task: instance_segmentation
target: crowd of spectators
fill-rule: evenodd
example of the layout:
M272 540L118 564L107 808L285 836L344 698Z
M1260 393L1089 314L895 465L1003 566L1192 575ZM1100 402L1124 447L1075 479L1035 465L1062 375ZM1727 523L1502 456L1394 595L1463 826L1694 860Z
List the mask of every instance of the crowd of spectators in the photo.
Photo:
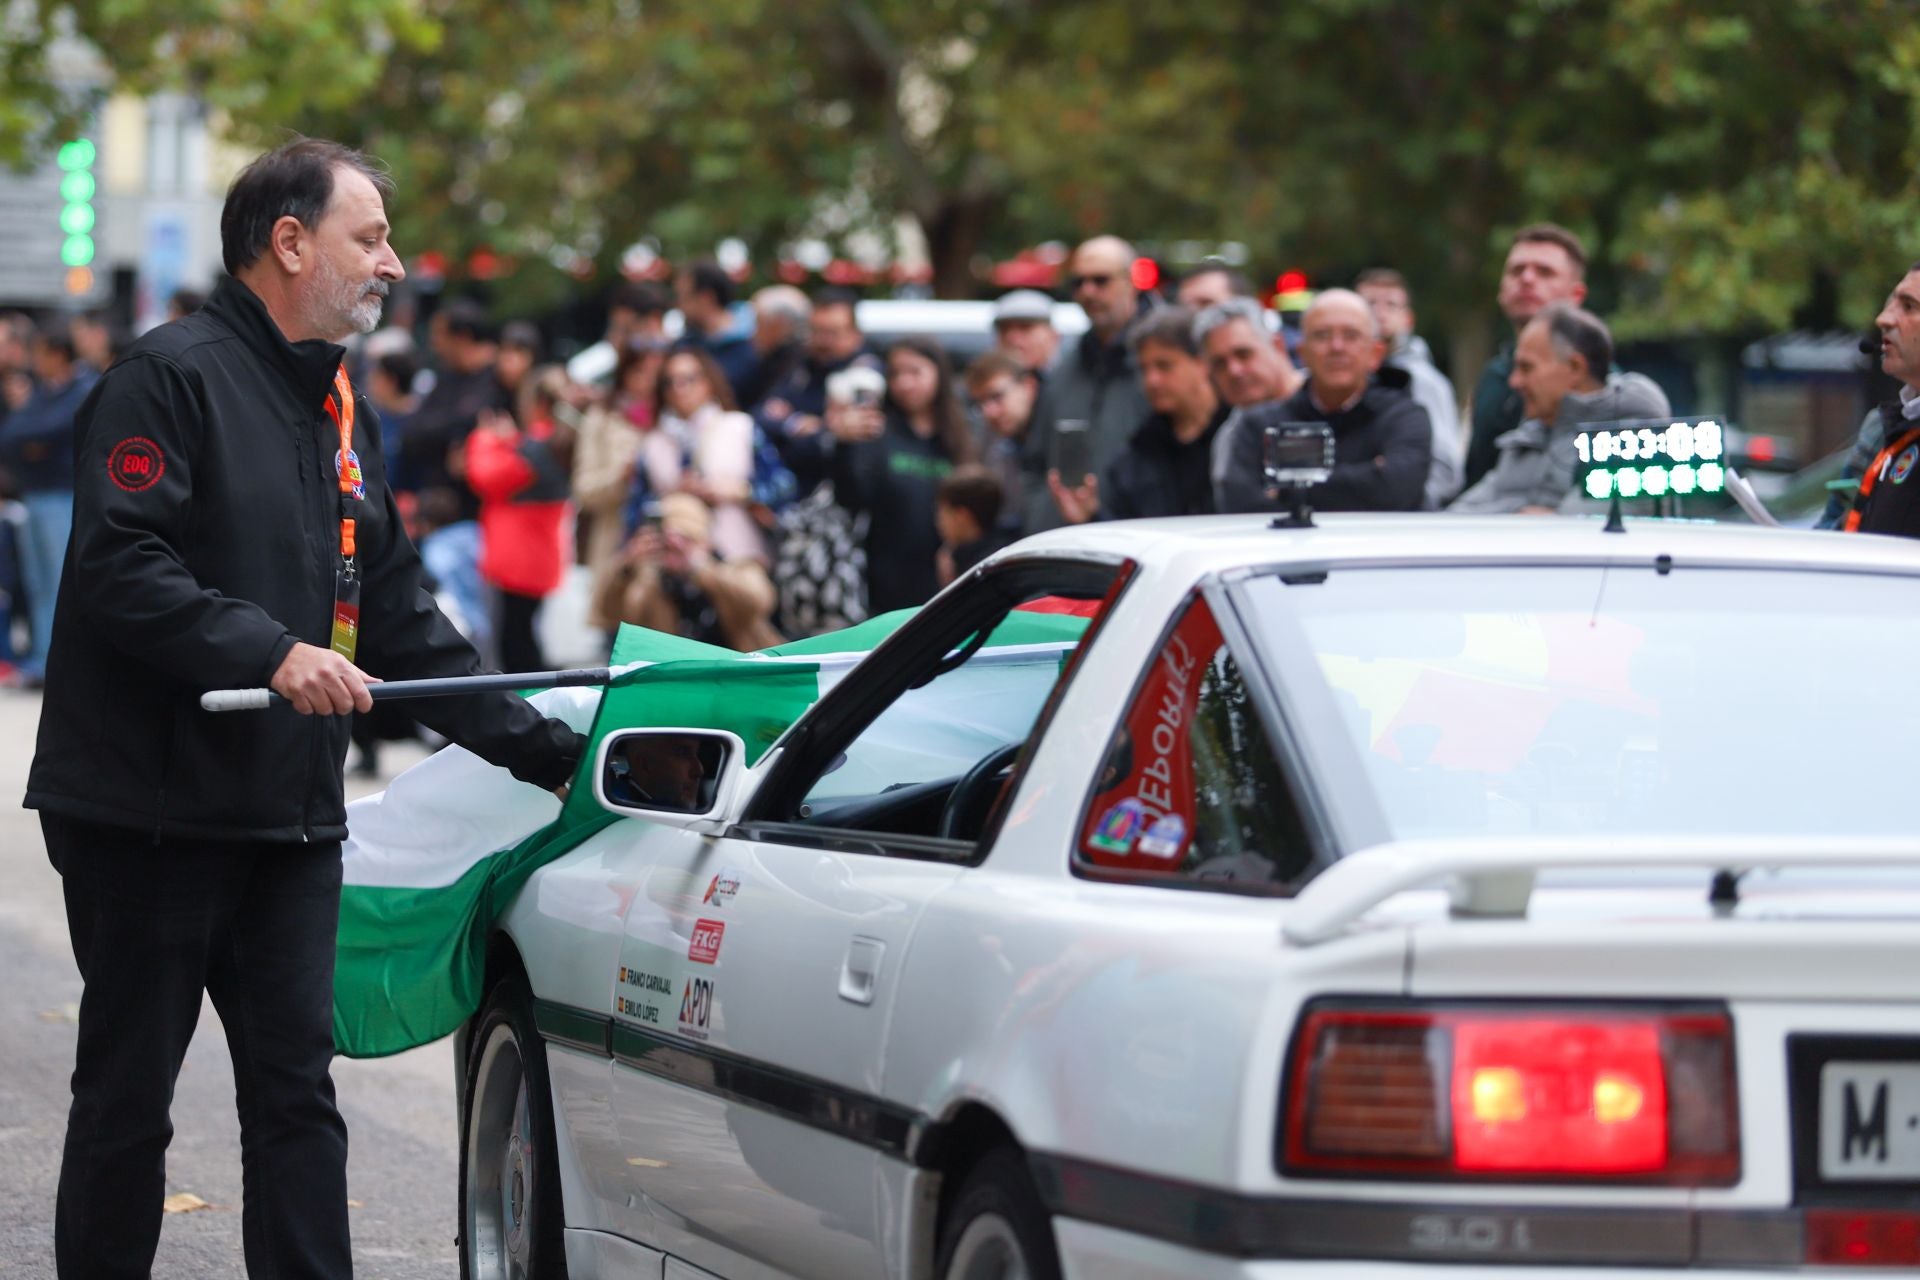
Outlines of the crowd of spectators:
M1133 247L1114 235L1088 239L1067 260L1066 292L1087 318L1085 332L1062 336L1049 294L1016 289L993 304L993 346L958 369L935 341L908 336L877 347L861 331L856 294L773 285L745 298L717 263L689 263L669 290L629 281L611 293L604 337L563 364L548 362L540 330L452 296L432 311L422 347L403 327L376 332L352 353L352 377L380 412L387 473L445 607L497 665L522 671L544 668L538 615L576 563L586 569L586 623L609 640L623 621L739 649L757 648L919 603L1014 538L1068 523L1274 509L1261 466L1264 428L1278 422L1323 422L1333 430L1333 474L1306 497L1319 510L1523 512L1558 509L1573 490L1570 424L1668 411L1656 385L1614 369L1606 325L1583 309L1585 254L1570 232L1542 224L1519 232L1505 261L1497 300L1515 329L1462 405L1419 334L1408 281L1387 267L1318 294L1291 326L1279 325L1239 270L1211 261L1159 292L1136 287ZM0 316L0 459L8 488L0 517L0 602L26 608L31 645L8 658L22 680L37 679L71 503L73 413L111 356L117 335L91 315L41 328Z

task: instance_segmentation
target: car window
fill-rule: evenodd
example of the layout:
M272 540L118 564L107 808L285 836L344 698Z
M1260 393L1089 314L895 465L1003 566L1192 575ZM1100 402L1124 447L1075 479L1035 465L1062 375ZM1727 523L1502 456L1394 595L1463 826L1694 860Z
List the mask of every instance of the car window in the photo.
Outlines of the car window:
M1324 708L1324 731L1310 741L1321 771L1364 789L1394 838L1560 835L1754 834L1758 835L1907 834L1913 825L1903 805L1867 799L1906 794L1917 686L1901 676L1920 641L1920 579L1894 575L1652 565L1642 566L1490 566L1345 569L1300 586L1265 577L1244 584L1249 621L1265 652L1299 657L1275 666L1292 704Z
M958 777L975 763L1005 745L1025 742L1074 645L1060 641L1046 644L983 648L954 669L917 688L909 689L876 718L829 766L805 793L803 819L829 814L849 800L872 799L902 788Z
M958 595L945 596L902 631L900 644L851 670L810 721L803 748L792 757L792 772L765 788L756 819L819 829L829 840L849 831L891 837L884 846L919 856L947 856L950 842L978 843L1010 793L1016 759L1055 700L1105 602L1125 579L1125 570L1075 561L1059 566L1024 566L989 575Z
M1077 852L1085 865L1125 876L1278 888L1296 885L1313 866L1312 851L1272 745L1250 693L1246 678L1204 597L1194 596L1158 650L1113 738L1081 830Z

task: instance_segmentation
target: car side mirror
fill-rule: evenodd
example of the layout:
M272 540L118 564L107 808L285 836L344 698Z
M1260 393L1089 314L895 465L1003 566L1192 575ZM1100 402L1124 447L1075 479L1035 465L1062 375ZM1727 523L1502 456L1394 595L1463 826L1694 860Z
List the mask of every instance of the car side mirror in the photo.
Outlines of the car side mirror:
M622 816L635 816L671 826L696 827L725 816L745 767L745 746L739 735L723 730L670 728L628 729L609 734L600 744L595 765L595 798L604 809Z

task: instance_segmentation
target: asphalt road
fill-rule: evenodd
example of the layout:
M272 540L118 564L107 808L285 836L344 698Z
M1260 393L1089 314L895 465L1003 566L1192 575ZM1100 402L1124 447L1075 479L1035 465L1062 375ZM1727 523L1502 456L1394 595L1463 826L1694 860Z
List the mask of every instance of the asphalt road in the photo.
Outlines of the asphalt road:
M21 1280L53 1277L52 1220L81 985L68 946L58 877L47 864L37 818L20 807L39 711L38 696L0 690L0 1276ZM398 1057L371 1062L337 1061L333 1073L350 1136L349 1188L356 1274L361 1280L453 1280L458 1271L455 1244L457 1144L451 1048L443 1041ZM166 1215L153 1273L157 1280L238 1280L245 1276L240 1231L241 1173L230 1061L217 1015L208 1003L179 1080L172 1115L175 1131L167 1162L167 1193L193 1193L212 1207ZM390 772L419 758L420 753L389 746L381 760ZM379 786L359 783L356 795Z

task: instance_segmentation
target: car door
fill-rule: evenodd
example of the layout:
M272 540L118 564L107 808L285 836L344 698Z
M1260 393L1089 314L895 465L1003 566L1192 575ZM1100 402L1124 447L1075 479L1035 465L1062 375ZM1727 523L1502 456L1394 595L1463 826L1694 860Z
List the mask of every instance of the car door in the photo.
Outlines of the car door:
M936 603L838 685L788 736L741 820L720 836L684 835L657 856L625 919L615 1033L615 1098L640 1230L659 1248L728 1277L876 1277L886 1274L878 1161L906 1159L915 1137L915 1116L880 1095L892 994L921 911L971 862L1004 773L1059 689L1086 620L1057 614L1036 643L968 645L1026 597L1071 587L1084 595L1115 573L1070 562L1055 569L986 576ZM969 778L958 814L947 805L962 774Z

